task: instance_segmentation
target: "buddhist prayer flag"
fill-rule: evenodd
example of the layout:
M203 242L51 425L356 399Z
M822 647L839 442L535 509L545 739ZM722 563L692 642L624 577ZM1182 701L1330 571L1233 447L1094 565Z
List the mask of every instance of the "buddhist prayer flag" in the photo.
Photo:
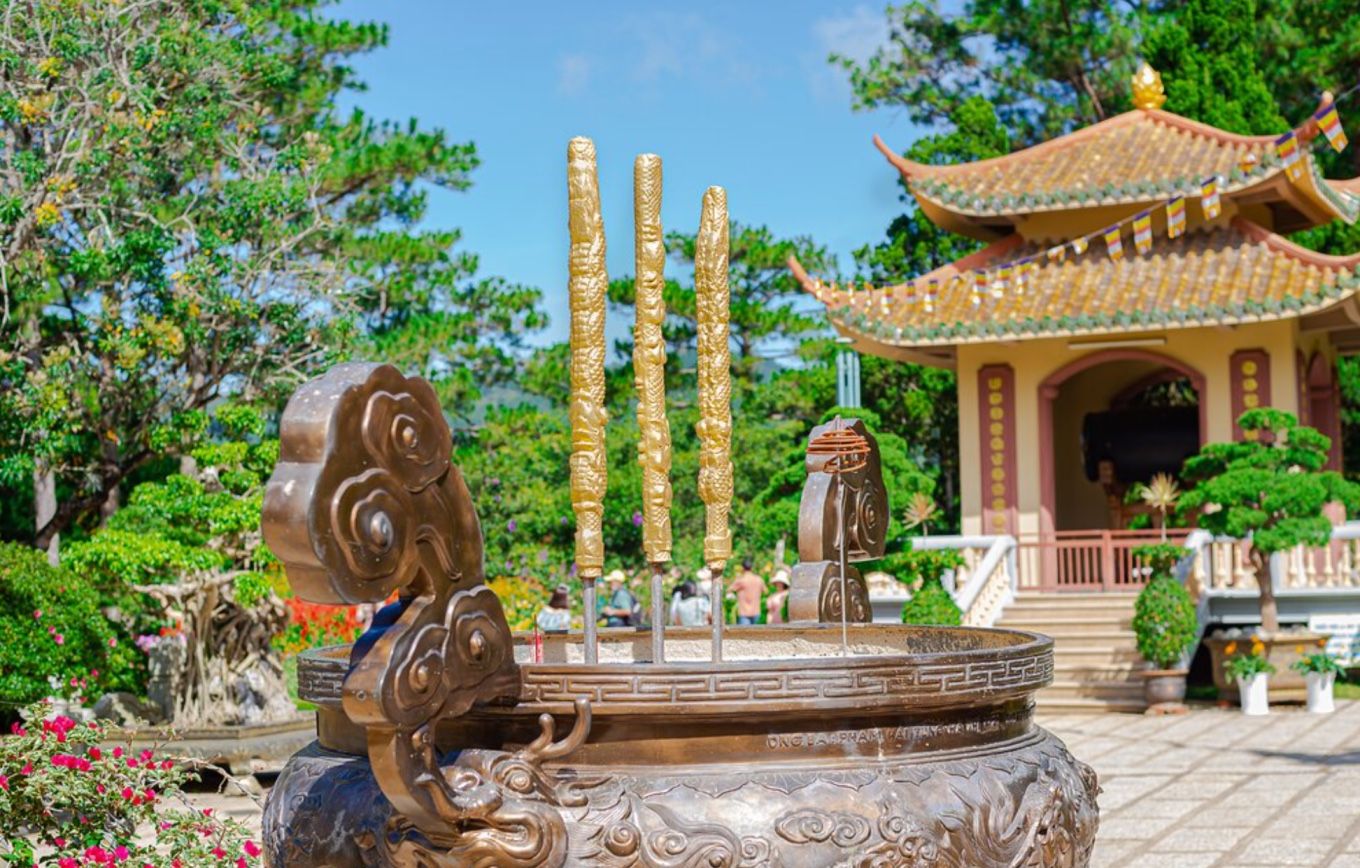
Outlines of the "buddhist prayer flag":
M974 291L976 295L980 297L986 293L988 288L988 274L984 271L978 271L974 273Z
M1168 237L1174 239L1185 233L1185 201L1183 197L1177 196L1169 201L1166 206L1167 228Z
M1275 143L1277 152L1291 180L1297 181L1301 179L1303 174L1303 166L1300 156L1298 142L1295 133L1291 130L1277 139Z
M1139 254L1145 254L1150 250L1152 234L1151 225L1151 211L1143 211L1133 219L1133 235L1136 249Z
M1321 131L1335 151L1340 152L1347 146L1348 141L1340 121L1334 102L1330 102L1313 116L1317 122Z
M1080 255L1084 253L1088 247L1089 241L1086 236L1081 236L1072 240L1071 245L1075 255Z
M923 304L924 309L927 313L933 311L935 299L937 295L938 283L936 279L930 279L927 283Z
M1065 259L1066 251L1066 245L1061 244L1050 248L1046 252L1047 258L1052 263L1060 263Z
M1122 259L1123 255L1123 251L1121 233L1121 228L1117 223L1103 231L1104 239L1107 245L1108 253L1111 259L1116 260Z
M1211 220L1217 217L1221 212L1219 193L1219 177L1215 175L1205 179L1201 185L1201 207L1206 220Z

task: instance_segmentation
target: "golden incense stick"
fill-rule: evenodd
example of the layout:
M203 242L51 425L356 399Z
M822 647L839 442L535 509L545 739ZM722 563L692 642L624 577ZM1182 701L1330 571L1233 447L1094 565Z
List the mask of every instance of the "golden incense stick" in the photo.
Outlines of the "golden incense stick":
M571 357L570 374L572 449L570 460L570 484L572 507L576 517L575 558L580 577L589 580L602 575L604 552L602 529L603 501L607 487L605 384L605 319L607 276L605 262L605 242L600 203L594 142L586 138L576 137L568 144L568 184L570 249L569 266L570 336ZM593 611L586 611L587 628L593 626Z
M670 561L672 541L670 514L672 491L669 475L671 464L671 440L666 413L665 371L666 351L662 328L665 312L663 296L665 252L660 215L662 192L662 166L660 158L652 153L636 157L634 172L636 303L633 360L638 402L637 414L639 429L638 459L642 469L643 548L648 561L654 565Z
M731 408L728 262L729 258L729 229L725 189L714 186L705 191L695 252L695 281L698 322L697 331L698 380L700 416L696 431L700 444L699 494L706 507L705 561L713 572L715 585L731 554L732 546L728 520L733 492L733 467L730 455L731 431ZM716 623L723 616L720 607L712 613Z

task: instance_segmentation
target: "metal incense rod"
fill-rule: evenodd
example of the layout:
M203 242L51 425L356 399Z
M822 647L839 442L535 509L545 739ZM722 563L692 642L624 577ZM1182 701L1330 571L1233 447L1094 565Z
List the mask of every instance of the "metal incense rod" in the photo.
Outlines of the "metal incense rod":
M721 576L733 549L728 521L733 494L733 468L731 460L731 409L729 251L729 225L725 190L715 185L704 193L694 255L697 321L698 390L700 418L695 430L700 443L698 491L705 508L704 559L712 574L712 658L715 663L722 659L722 630L723 616Z
M652 153L637 156L634 169L635 265L635 318L633 360L636 390L638 394L637 415L639 431L638 460L642 470L641 481L643 548L652 569L652 660L657 663L664 662L665 601L663 587L664 568L671 558L672 537L670 519L672 491L669 475L671 467L671 441L666 413L665 367L666 353L663 327L666 313L663 295L665 251L660 214L662 198L662 166L660 158Z
M667 610L663 587L665 568L664 563L653 563L651 579L652 607L652 660L656 663L663 663L665 658L664 649L665 642L664 635L664 626L666 618Z
M576 517L575 564L584 583L585 661L593 665L598 659L595 582L602 574L604 558L603 531L603 504L607 488L607 459L605 439L605 314L608 279L605 264L605 241L598 184L595 147L588 138L573 138L568 144L569 263L570 347L570 378L572 445L570 460L570 483L572 507Z
M711 613L712 619L711 642L711 658L713 662L721 662L723 658L722 644L725 619L725 612L723 590L723 576L724 564L719 563L709 567L711 575Z
M583 581L584 637L584 658L586 663L593 664L598 661L598 623L596 578L587 576Z
M847 488L843 475L837 474L836 478L838 486L838 524L840 529L839 538L839 577L841 602L840 611L842 656L848 655L848 612L849 604L847 578L848 567L846 537L846 492Z

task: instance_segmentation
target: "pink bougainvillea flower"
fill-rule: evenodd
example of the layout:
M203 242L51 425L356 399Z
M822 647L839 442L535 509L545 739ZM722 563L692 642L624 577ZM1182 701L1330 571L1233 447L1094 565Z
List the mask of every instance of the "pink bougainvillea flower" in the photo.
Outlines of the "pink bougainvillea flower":
M55 633L53 637L54 643L60 646L64 644L64 635L60 633Z
M117 861L121 862L129 858L130 853L127 847L120 844L113 850L113 858Z
M134 795L134 791L129 787L124 787L121 791L121 795L124 800L130 801Z
M8 777L4 775L0 775L0 790L9 791L9 782Z
M35 620L41 619L43 613L41 609L37 609L33 612L33 616Z
M20 773L26 776L31 775L33 771L33 767L32 763L27 763L21 768Z
M96 761L102 759L102 751L97 747L91 747L88 751L89 758Z
M220 860L225 858L227 854L225 850L220 847L214 847L211 852L214 857Z
M78 863L73 857L64 857L59 859L58 864L58 868L78 868Z
M123 753L123 749L120 747L115 747L112 752L112 756L116 759L122 757Z
M247 840L244 845L245 852L251 857L257 857L261 855L261 848L252 840Z
M108 647L113 648L117 647L117 637L110 637L108 640Z

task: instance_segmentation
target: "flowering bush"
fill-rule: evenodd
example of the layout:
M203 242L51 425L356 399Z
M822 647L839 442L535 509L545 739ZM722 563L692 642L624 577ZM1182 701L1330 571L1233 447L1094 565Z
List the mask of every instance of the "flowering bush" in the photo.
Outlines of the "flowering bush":
M105 733L96 724L80 724L66 717L42 718L50 709L39 704L24 715L31 723L28 728L15 724L12 735L0 739L0 863L77 868L84 866L163 865L178 868L209 866L244 868L260 864L260 849L240 824L192 807L179 791L182 785L196 776L150 750L134 752L128 747L100 748Z
M1225 662L1225 672L1231 680L1243 680L1259 674L1272 674L1276 672L1276 668L1264 655L1264 643L1258 638L1252 637L1249 653L1233 656ZM1225 653L1231 655L1236 651L1236 642L1225 645Z
M86 692L96 695L99 689L136 689L139 654L116 637L112 624L102 615L98 594L86 581L65 569L48 565L45 554L24 545L0 543L0 695L6 703L27 704L54 695L52 681L59 682L59 692L67 696L84 682Z
M1303 674L1312 673L1342 673L1344 669L1337 657L1323 652L1303 655L1291 664L1290 668Z
M292 656L309 649L331 645L353 643L363 630L356 606L314 604L295 597L284 600L288 610L288 624L282 635L277 638L276 644L285 655Z
M530 631L534 629L537 613L548 601L550 594L537 580L527 577L498 576L488 580L487 585L499 598L511 630L515 632Z

